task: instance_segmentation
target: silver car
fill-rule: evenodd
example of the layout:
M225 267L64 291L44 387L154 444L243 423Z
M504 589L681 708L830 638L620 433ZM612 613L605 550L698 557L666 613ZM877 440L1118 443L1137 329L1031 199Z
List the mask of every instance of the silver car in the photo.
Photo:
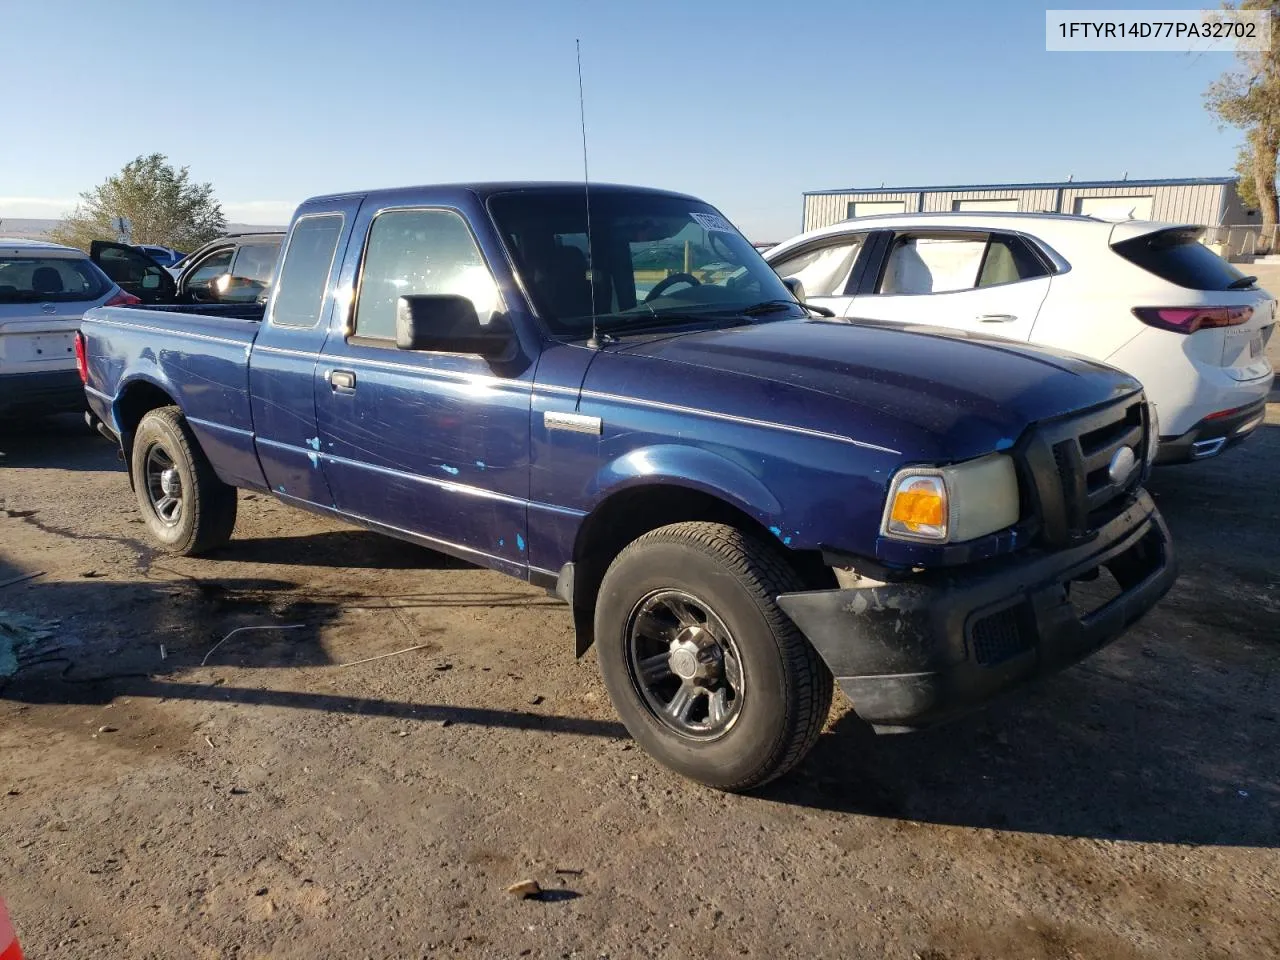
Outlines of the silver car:
M81 250L42 241L0 238L0 418L41 415L86 409L83 388L77 369L75 342L82 314L93 307L137 303L138 299L122 291Z

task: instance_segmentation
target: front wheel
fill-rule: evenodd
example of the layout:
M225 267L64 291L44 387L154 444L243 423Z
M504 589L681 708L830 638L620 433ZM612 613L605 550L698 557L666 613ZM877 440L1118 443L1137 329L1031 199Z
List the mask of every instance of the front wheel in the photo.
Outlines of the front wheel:
M170 406L149 411L140 421L134 437L131 465L132 480L142 516L153 537L169 552L185 555L198 555L223 544L230 539L236 520L237 490L219 480L178 407Z
M779 594L805 588L776 548L728 525L693 521L651 531L625 548L609 567L596 602L595 633L602 674L612 702L628 730L649 754L683 775L719 789L744 790L764 784L793 768L811 749L829 712L833 688L832 677L810 644L774 602Z

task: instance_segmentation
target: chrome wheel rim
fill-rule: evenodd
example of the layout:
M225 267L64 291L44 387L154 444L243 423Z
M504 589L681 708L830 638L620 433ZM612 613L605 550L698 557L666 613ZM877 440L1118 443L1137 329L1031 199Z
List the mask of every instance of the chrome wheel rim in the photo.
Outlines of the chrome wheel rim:
M627 657L632 684L651 714L663 725L688 739L709 740L723 736L739 718L745 693L741 655L729 630L707 603L684 591L668 589L652 592L636 604L628 620L626 633Z
M183 490L181 476L173 459L162 446L155 445L147 452L144 468L144 478L149 502L158 519L167 527L177 526L181 521L184 509Z

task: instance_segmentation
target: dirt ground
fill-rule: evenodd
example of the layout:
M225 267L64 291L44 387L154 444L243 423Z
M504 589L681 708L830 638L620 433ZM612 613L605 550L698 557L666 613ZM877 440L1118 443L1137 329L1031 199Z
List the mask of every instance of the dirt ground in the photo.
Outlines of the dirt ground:
M1280 949L1280 492L1280 404L1272 404L1268 423L1248 445L1209 463L1160 471L1151 485L1175 535L1183 573L1171 596L1123 639L1081 665L932 733L877 739L863 734L840 699L816 751L796 773L755 796L723 796L669 774L636 749L612 714L592 656L574 661L568 610L527 585L416 548L299 513L262 496L242 495L236 540L212 559L178 560L152 552L112 447L71 420L0 435L0 582L24 572L42 575L0 589L0 612L32 616L47 631L0 694L0 888L30 957L575 957L1110 958L1278 957ZM516 900L505 887L530 877L545 887L542 900ZM362 663L357 661L421 644L422 650ZM301 627L239 633L219 643L235 627Z

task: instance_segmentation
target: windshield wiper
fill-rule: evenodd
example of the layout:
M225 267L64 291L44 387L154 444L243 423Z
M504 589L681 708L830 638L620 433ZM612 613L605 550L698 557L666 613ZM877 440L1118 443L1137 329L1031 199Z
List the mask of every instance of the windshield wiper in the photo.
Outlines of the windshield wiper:
M1241 289L1250 287L1254 285L1258 278L1255 276L1246 275L1239 278L1230 283L1226 289Z
M739 311L747 316L760 316L793 306L799 306L806 310L823 317L834 317L835 313L827 308L793 300L779 299L773 299L754 304Z

